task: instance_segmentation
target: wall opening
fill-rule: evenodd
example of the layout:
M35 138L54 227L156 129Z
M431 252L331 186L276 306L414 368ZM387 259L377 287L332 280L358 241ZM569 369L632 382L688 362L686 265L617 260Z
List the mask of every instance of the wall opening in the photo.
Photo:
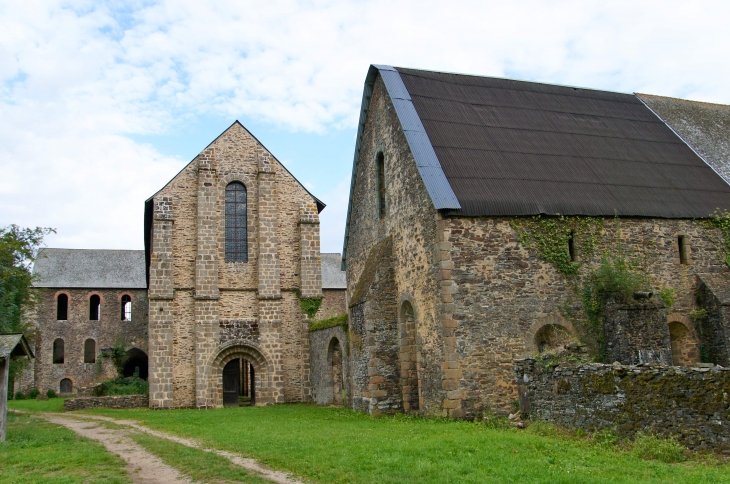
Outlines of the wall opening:
M538 330L535 336L534 346L537 352L540 353L559 349L570 342L572 338L570 331L566 328L560 325L554 324L547 324Z
M122 374L124 377L137 376L145 380L148 380L148 357L145 352L137 348L132 348L126 352L125 358L122 362Z
M94 294L90 297L89 308L89 319L97 321L100 320L100 309L101 299L99 295Z
M680 264L687 264L687 256L686 237L683 235L679 235L677 238L677 244L679 255Z
M86 339L84 345L84 363L96 363L96 344L95 340L91 339Z
M673 366L689 366L699 362L699 349L697 343L686 325L678 321L671 321L669 325L672 359Z
M63 364L65 356L64 343L64 339L59 338L53 341L53 364Z
M332 397L327 400L331 400L331 404L342 407L344 399L344 388L343 384L344 380L342 348L338 339L336 338L332 338L329 344L328 351L328 367L331 371L332 383Z
M121 321L132 321L132 303L131 296L124 294L121 299Z
M57 300L57 320L68 320L68 304L69 300L68 295L62 293L58 295Z
M576 262L577 260L577 256L575 248L575 240L574 242L575 235L574 231L571 230L568 240L568 250L571 262Z
M60 393L65 394L69 394L73 392L73 384L71 380L67 378L65 378L60 381L59 390L60 388Z
M254 366L247 360L243 358L234 358L225 365L222 372L223 400L224 407L232 407L255 404L255 373Z
M381 151L377 153L376 160L378 200L378 209L379 217L382 218L386 215L385 195L385 184L384 161L384 155Z
M404 301L401 307L399 326L399 357L400 383L402 391L403 405L404 412L415 412L419 410L420 406L420 387L419 360L417 348L417 332L414 309L409 301Z
M240 182L235 181L228 184L225 190L225 262L248 262L247 230L247 191L245 186Z

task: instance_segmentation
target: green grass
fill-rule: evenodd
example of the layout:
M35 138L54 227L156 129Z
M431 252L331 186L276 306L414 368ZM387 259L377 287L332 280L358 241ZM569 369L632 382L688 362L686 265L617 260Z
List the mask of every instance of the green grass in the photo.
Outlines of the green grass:
M55 398L44 401L30 400L14 400L8 401L8 409L14 409L32 413L41 412L63 412L63 403L66 398Z
M232 482L239 482L253 484L270 484L270 481L263 479L232 463L227 459L214 454L197 449L190 448L174 442L139 433L135 433L130 436L148 451L158 456L166 463L199 482L213 482L217 483Z
M588 439L577 439L544 429L534 433L509 429L489 428L480 423L400 417L373 418L354 411L305 405L280 405L271 407L244 407L215 410L180 410L168 411L96 409L88 412L138 421L150 427L182 436L195 438L214 448L237 452L254 458L277 469L282 469L321 483L411 483L630 483L634 482L730 483L730 467L691 462L675 464L643 459L635 453L613 445L599 445Z
M39 483L128 483L127 473L124 468L125 464L120 458L108 453L101 445L78 436L70 430L47 422L37 417L8 413L7 441L0 444L0 484Z

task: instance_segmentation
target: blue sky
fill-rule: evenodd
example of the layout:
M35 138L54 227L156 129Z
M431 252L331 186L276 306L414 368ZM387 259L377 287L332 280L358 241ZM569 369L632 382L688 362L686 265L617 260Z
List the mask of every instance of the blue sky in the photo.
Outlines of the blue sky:
M0 2L0 181L0 224L55 227L58 233L47 238L49 247L142 249L142 204L237 118L305 185L328 205L321 217L322 251L341 251L356 130L365 75L371 63L539 81L627 92L641 92L730 104L730 63L726 61L730 35L730 2L715 0L683 2L641 0L602 2L567 0L505 2L456 0L449 2L422 0L325 1L155 0L105 1L79 0L38 0L22 2Z

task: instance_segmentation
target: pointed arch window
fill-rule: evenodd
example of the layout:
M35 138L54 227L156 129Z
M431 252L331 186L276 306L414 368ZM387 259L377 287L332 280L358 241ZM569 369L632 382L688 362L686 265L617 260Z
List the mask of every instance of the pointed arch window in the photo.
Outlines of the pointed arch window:
M228 184L225 190L225 262L248 262L247 228L247 191L244 185L240 182L233 182Z

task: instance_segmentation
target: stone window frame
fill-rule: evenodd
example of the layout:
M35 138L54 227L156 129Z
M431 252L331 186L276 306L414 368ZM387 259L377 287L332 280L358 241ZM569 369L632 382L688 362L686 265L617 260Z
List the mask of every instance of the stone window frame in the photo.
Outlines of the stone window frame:
M577 338L577 333L571 322L569 321L557 312L553 312L540 318L532 324L525 334L525 355L529 356L534 354L538 354L539 350L536 345L535 339L540 330L549 325L564 327L572 336Z
M61 365L66 363L66 352L65 341L62 337L54 338L51 344L51 358L52 364L57 365ZM55 361L57 360L56 355L56 341L60 341L63 347L61 356L60 361Z
M99 311L98 318L99 319L95 320L89 318L88 320L91 321L101 321L102 319L102 306L104 301L104 297L101 293L96 291L93 291L88 294L87 300L89 304L88 308L90 312L91 306L90 307L91 302L91 298L95 295L99 297Z
M63 320L55 319L58 321L68 321L69 319L71 304L71 296L69 291L64 290L60 290L55 293L54 298L56 305L56 319L58 314L58 297L63 294L67 296L67 304L66 313L67 318Z
M667 316L667 332L671 335L670 326L673 323L680 323L684 325L688 332L692 341L696 344L699 350L700 342L699 336L697 333L694 325L688 317L678 313L672 313ZM674 364L674 356L672 353L672 364ZM698 356L698 362L700 359Z
M218 247L219 260L226 264L242 267L256 261L258 234L254 215L258 215L258 213L253 214L254 208L253 198L258 204L258 191L257 176L252 176L248 174L238 172L219 177L217 206L222 208L218 209L219 214ZM233 182L238 182L244 185L247 195L246 223L247 229L247 237L248 261L226 261L225 256L225 201L226 187Z
M672 236L672 263L679 265L692 265L693 261L691 255L691 238L685 231L677 231ZM684 249L684 254L680 254L680 249L679 240L682 239L682 245Z
M96 353L97 342L95 338L89 337L84 340L84 345L83 350L84 354L83 359L84 364L92 364L96 363L97 358ZM87 342L90 341L94 341L93 361L87 361Z
M131 293L127 292L123 292L118 295L118 303L120 304L120 308L123 313L124 309L122 305L121 307L122 302L122 298L127 295L130 299L130 304L133 304L134 300L134 296ZM131 318L133 306L130 309L130 319L121 319L121 321L130 322L132 321L132 316Z

